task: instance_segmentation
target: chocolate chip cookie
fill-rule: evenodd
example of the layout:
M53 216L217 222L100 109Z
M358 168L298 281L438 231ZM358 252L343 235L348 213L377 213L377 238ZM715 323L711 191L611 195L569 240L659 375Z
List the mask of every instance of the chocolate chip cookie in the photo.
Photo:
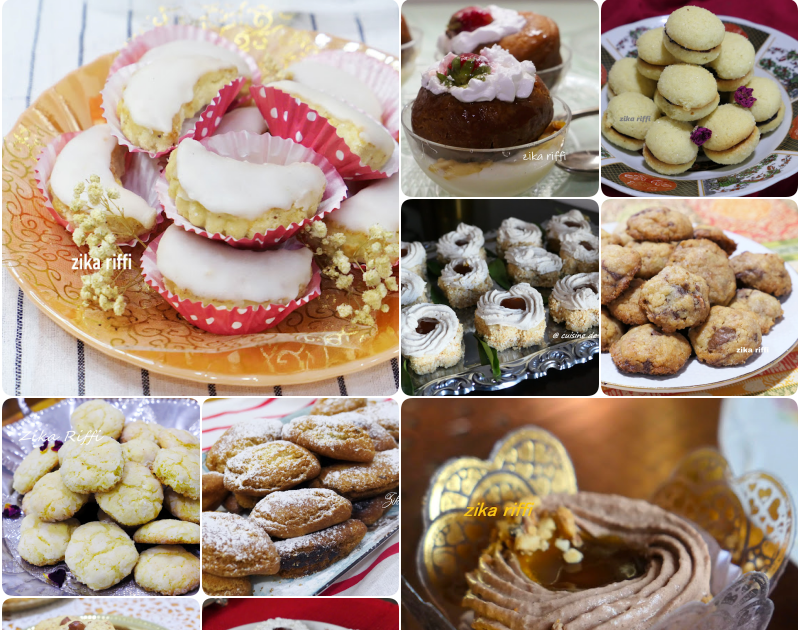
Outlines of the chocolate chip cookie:
M699 360L708 365L718 367L740 365L749 360L761 345L762 337L759 320L755 314L746 310L735 309L721 306L713 306L708 318L704 323L689 330L689 339Z
M636 277L645 279L649 279L656 275L666 266L671 255L675 248L676 244L667 242L663 243L646 241L632 241L626 246L639 253L642 260L642 265Z
M724 231L717 227L705 225L701 225L694 228L694 239L706 239L716 243L729 257L736 250L737 246L735 242L725 235Z
M778 299L764 292L748 288L738 289L735 296L729 307L733 309L740 309L750 311L756 314L759 320L762 334L767 334L775 323L775 320L783 316L783 311L780 303Z
M611 358L618 369L628 373L639 373L651 375L665 375L674 374L680 370L691 355L691 346L681 333L665 333L652 324L645 324L631 329L618 341L610 349Z
M641 290L639 304L649 320L666 332L671 332L696 325L706 320L710 309L708 285L703 278L677 265L668 265L656 276L645 283Z
M625 331L625 326L620 322L612 317L604 307L601 310L600 330L601 338L601 352L609 352L611 347L622 337Z
M730 263L736 278L741 284L779 297L791 292L791 279L782 259L776 253L761 254L746 252L730 258Z
M641 256L633 250L617 245L610 245L602 248L601 265L601 302L606 305L620 295L628 286L641 266Z
M708 283L710 301L712 305L727 305L734 296L736 289L736 279L727 255L716 243L705 239L689 239L678 244L669 259L669 264L679 265L694 274L701 276Z
M645 281L639 278L635 278L624 292L617 298L608 305L609 313L622 322L629 325L642 325L648 323L647 315L640 305L641 289L645 285Z
M693 228L689 218L677 211L662 207L644 210L633 215L627 220L627 232L634 240L662 242L677 241L692 238Z
M602 229L601 228L600 233L601 246L604 247L608 245L624 245L623 241L619 234L610 233Z

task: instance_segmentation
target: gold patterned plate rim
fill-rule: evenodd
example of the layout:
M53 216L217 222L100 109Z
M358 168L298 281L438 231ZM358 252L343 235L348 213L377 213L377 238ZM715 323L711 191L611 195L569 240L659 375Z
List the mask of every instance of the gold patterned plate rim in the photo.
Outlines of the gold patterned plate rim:
M106 621L112 624L118 630L166 630L165 627L146 620L136 618L127 616L99 614L87 614L83 615L64 615L84 621ZM25 630L34 630L35 625Z

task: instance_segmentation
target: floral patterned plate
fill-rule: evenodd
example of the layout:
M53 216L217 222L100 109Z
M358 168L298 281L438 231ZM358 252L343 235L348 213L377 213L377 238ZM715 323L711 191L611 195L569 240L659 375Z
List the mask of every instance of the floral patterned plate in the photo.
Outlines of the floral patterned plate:
M729 30L748 37L756 51L755 76L771 77L779 83L786 111L784 119L779 127L763 136L754 154L741 164L725 166L710 161L700 152L697 162L689 171L677 176L662 176L647 166L641 152L625 151L601 137L601 182L626 194L636 196L710 197L717 196L745 196L761 190L798 172L797 114L798 78L798 41L771 28L738 18L719 16ZM610 30L601 36L601 57L604 84L609 70L615 61L624 57L636 57L636 39L648 29L663 27L668 15L646 19ZM601 110L605 111L608 101L607 85L601 91Z

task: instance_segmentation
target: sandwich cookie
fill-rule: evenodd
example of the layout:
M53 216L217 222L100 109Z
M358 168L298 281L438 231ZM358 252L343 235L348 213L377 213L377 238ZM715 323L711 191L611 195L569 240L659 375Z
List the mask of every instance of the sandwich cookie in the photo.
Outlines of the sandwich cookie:
M739 87L748 84L753 77L755 58L755 51L753 46L747 38L737 33L726 32L721 47L720 53L718 57L706 65L708 69L716 78L718 91L727 92L734 91Z
M762 135L777 128L781 123L785 114L785 108L778 83L772 79L765 77L754 77L744 88L730 94L730 102L749 111L753 116Z
M646 96L633 92L627 92L615 97L610 101L603 116L601 130L604 137L614 144L624 149L635 151L641 150L644 145L644 139L652 124L661 116L661 112L654 102Z
M698 126L711 130L711 136L702 146L707 157L713 161L722 164L738 164L747 159L755 150L760 138L760 132L751 113L745 109L731 104L726 104L716 109L712 114L700 120Z
M690 139L693 128L691 123L678 121L667 117L662 117L653 124L646 135L643 153L646 162L653 170L666 175L674 175L682 173L691 168L695 162L699 147Z
M637 69L640 74L647 78L657 81L666 66L678 63L678 61L666 48L663 43L664 35L664 28L656 28L648 31L641 35L636 43L638 56L637 61Z
M685 6L671 13L665 25L663 40L664 45L670 53L680 61L693 64L705 64L715 59L720 53L720 49L725 33L725 27L719 18L708 10L694 6Z
M651 99L655 93L656 81L641 74L637 68L637 61L629 56L616 61L610 70L608 76L608 91L609 97L620 95L629 92L633 92L641 94Z
M681 121L694 121L706 116L716 109L720 99L715 78L708 70L699 66L684 64L675 64L667 67L662 73L657 85L654 102L666 116Z

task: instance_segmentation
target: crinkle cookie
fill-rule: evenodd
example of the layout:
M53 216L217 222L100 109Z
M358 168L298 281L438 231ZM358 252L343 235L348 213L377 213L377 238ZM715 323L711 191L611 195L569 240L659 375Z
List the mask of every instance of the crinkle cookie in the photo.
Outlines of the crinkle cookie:
M368 462L375 457L375 446L367 431L342 415L332 416L315 416L311 415L298 417L293 419L283 427L282 435L283 439L299 445L315 453L337 459L349 461Z
M244 449L264 443L280 439L283 426L282 421L275 419L255 419L236 423L224 432L208 451L205 462L206 466L209 470L221 473L225 473L225 463ZM321 405L325 400L339 400L337 399L324 399L316 404Z
M246 449L228 461L224 476L224 485L230 491L248 494L254 496L264 496L272 492L288 489L317 476L320 470L320 464L316 457L306 448L284 440L277 440Z
M677 373L684 365L691 355L691 345L681 333L665 333L651 323L632 328L616 343L610 349L611 358L618 369L628 373L641 373L651 375L665 375Z
M668 265L656 276L645 283L640 292L639 304L649 320L658 326L665 332L673 332L679 329L688 328L706 320L710 311L709 289L705 279L677 265Z
M721 248L711 241L703 239L689 239L678 244L670 257L669 264L681 266L690 272L703 278L707 283L709 290L709 297L711 304L727 305L734 296L736 288L736 279L726 254Z
M72 414L70 419L72 426L76 432L77 436L83 436L96 432L100 435L107 436L115 440L120 438L125 420L123 412L103 400L92 400L79 405Z
M202 591L208 596L249 596L253 594L252 584L249 576L235 578L216 576L203 571L201 578Z
M26 561L37 566L46 566L56 564L64 560L64 556L71 536L80 523L77 519L71 518L64 521L54 523L44 522L29 514L23 520L20 527L20 536L17 547L18 554Z
M43 476L34 486L32 490L23 497L22 504L23 511L34 516L42 521L50 522L63 521L73 516L82 507L89 501L89 495L85 494L75 493L64 485L60 469Z
M200 501L189 498L176 492L168 487L165 492L165 502L170 513L181 521L185 521L200 524Z
M163 484L169 486L178 493L193 499L200 499L200 463L197 456L184 448L161 448L153 464L153 473Z
M81 447L76 450L73 455L66 459L60 469L64 485L72 491L85 494L110 490L119 482L123 472L124 461L120 444L110 437L105 436L89 440Z
M757 315L749 311L714 305L707 320L700 325L689 330L689 338L699 360L705 364L717 367L739 365L749 360L761 345L762 337L760 324Z
M607 306L609 311L616 319L625 324L632 325L642 325L648 323L647 315L640 305L641 291L646 282L639 278L635 278L624 292Z
M642 262L640 270L636 274L636 278L650 279L662 270L668 263L669 258L675 248L675 244L666 242L633 241L626 246L640 254Z
M749 252L745 252L729 259L736 278L741 284L779 297L791 292L791 279L783 261L779 255L770 253L760 254Z
M136 439L142 439L157 443L159 434L164 428L154 423L150 423L139 421L134 421L124 425L120 439L120 442L124 443Z
M601 261L601 304L608 304L619 296L628 286L641 267L641 256L635 251L626 247L615 245L603 246Z
M134 462L126 462L124 468L120 483L114 488L108 491L95 493L95 497L99 506L118 523L128 526L140 525L153 520L160 513L163 502L163 491L160 483L145 465Z
M241 577L249 575L271 575L277 573L280 568L280 558L273 542L267 532L254 521L238 515L220 512L208 512L203 514L201 547L203 567L204 572L225 577Z
M601 352L609 352L611 347L615 343L622 337L625 331L625 326L617 320L610 316L605 307L601 308L600 328L601 342Z
M680 212L663 207L641 211L631 216L627 222L627 233L638 241L670 242L692 238L693 228L690 219Z
M736 242L725 235L724 231L717 227L705 225L700 225L694 228L694 239L704 239L712 241L716 244L729 256L733 254L737 247Z
M161 447L153 441L143 438L134 438L122 444L122 451L124 460L139 463L151 470L154 461Z
M133 542L119 526L99 522L91 522L78 527L73 533L65 554L65 560L74 577L93 590L102 590L117 584L131 573L139 558L139 555Z
M65 461L76 453L85 443L70 438L65 441L57 452L59 466L63 466L64 462Z
M194 523L170 519L160 519L148 523L137 529L133 536L133 542L147 544L165 544L169 545L186 544L200 544L200 526Z
M101 508L98 508L97 513L97 519L99 522L114 525L119 527L123 529L126 533L130 534L134 531L135 527L123 526L116 521Z
M200 582L200 560L182 547L177 545L160 545L143 551L134 570L134 578L137 584L147 591L169 596L182 595L198 587Z
M44 446L44 450L39 446L35 447L32 451L27 454L14 472L12 486L15 491L21 494L26 494L31 491L34 486L39 479L59 466L59 459L58 454L51 445L46 442L41 446Z
M158 435L158 443L161 448L175 448L182 447L190 450L198 448L200 443L198 438L189 432L181 429L171 428L163 429Z
M775 324L775 320L783 316L783 311L779 300L768 294L754 289L747 288L738 290L733 300L729 305L730 308L745 310L755 313L759 319L762 335L767 334Z

